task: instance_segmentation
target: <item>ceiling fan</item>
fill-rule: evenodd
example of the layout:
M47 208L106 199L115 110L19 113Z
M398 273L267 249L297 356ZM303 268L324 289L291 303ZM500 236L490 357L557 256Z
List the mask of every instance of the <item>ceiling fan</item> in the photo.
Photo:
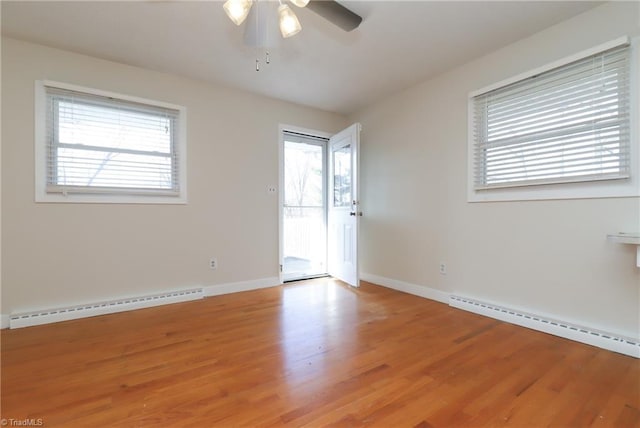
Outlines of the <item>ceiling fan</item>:
M306 7L317 14L345 31L351 31L358 27L362 21L362 17L353 12L334 0L288 0L294 5L300 8ZM280 32L284 38L290 37L298 33L302 27L295 14L288 4L286 0L278 0L279 4L278 11ZM224 3L223 7L229 18L237 25L241 25L247 17L254 3L264 3L257 0L228 0Z
M232 22L239 26L247 19L248 23L245 27L244 41L246 45L253 46L264 51L265 64L270 64L270 55L269 50L273 43L278 37L268 36L271 31L276 29L271 20L276 15L270 9L276 1L260 0L227 0L222 7ZM358 27L362 21L361 17L334 0L288 0L294 5L300 8L307 8L345 31L351 31ZM297 17L285 0L278 0L277 14L279 18L279 29L283 38L291 37L301 31L302 27ZM257 53L255 64L255 70L260 72L260 60Z

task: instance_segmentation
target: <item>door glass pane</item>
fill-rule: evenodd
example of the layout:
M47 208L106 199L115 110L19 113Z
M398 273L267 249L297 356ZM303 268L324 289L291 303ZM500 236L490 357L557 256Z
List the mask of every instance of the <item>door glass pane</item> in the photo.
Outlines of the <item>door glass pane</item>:
M352 199L351 196L351 149L350 144L332 152L333 160L333 181L334 185L333 200L333 206L338 207L351 206Z
M284 151L284 188L283 231L283 280L289 280L324 274L326 273L326 238L324 196L324 144L310 144L298 141L287 141L285 136Z

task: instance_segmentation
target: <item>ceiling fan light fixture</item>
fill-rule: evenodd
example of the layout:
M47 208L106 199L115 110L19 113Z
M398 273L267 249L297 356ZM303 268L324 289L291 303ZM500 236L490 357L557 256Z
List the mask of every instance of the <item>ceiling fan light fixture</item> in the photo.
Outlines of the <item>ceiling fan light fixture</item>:
M242 24L248 15L252 5L252 0L228 0L224 3L223 8L228 16L234 24L238 25L238 26Z
M278 7L279 21L279 25L282 36L285 38L291 37L301 31L302 27L297 17L288 5L282 4Z
M309 0L290 0L294 5L298 7L303 8L309 3Z

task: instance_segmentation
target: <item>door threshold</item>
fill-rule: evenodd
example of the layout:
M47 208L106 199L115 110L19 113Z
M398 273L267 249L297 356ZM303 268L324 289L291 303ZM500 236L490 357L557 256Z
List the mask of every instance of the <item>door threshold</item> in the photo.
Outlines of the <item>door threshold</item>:
M325 273L326 274L322 274L312 275L283 280L283 284L294 282L307 280L312 279L323 278L330 277L330 275Z

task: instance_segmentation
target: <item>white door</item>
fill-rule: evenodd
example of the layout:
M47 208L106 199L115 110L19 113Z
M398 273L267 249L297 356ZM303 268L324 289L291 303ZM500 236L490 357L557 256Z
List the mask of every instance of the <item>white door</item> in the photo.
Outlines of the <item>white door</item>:
M358 240L359 219L362 214L359 209L358 182L359 158L359 144L360 124L357 123L330 138L329 144L328 229L328 273L332 276L341 280L355 287L359 287Z

